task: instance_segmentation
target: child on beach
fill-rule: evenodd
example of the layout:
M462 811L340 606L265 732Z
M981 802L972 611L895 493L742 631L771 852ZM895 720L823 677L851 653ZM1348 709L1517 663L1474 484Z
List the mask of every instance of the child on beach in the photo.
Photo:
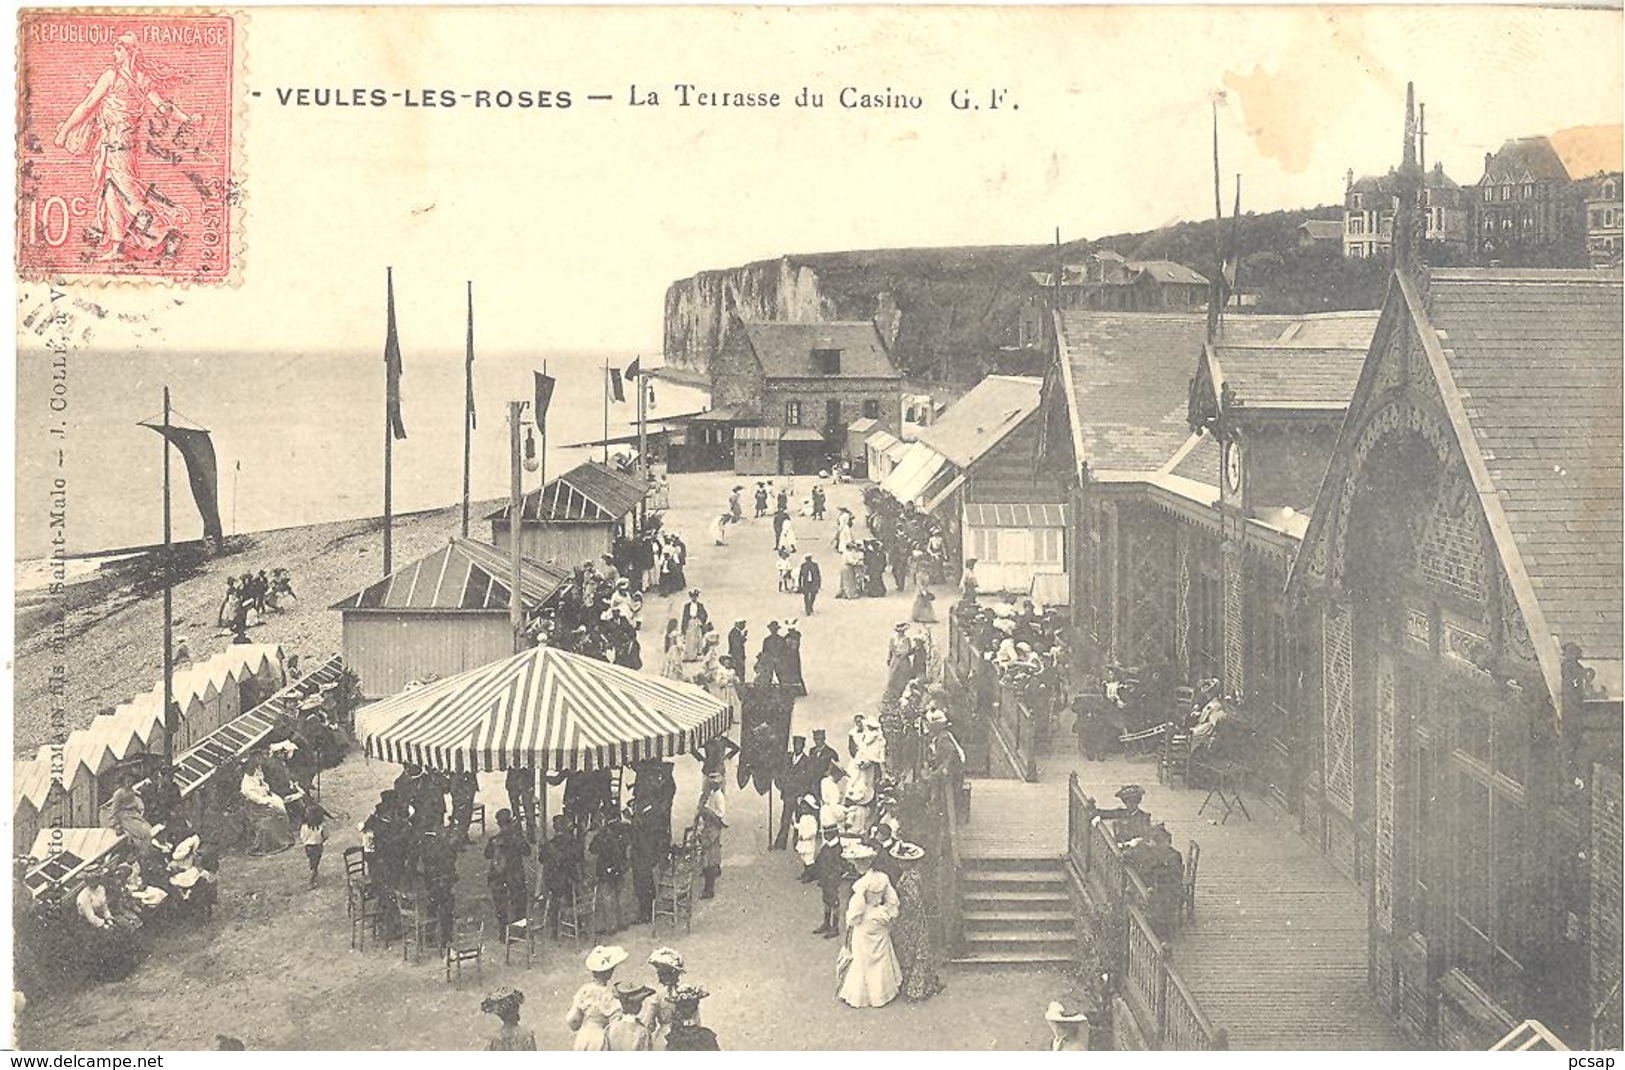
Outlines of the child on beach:
M776 566L778 578L778 591L783 592L791 592L793 588L793 573L790 552L782 547L777 550Z
M319 865L327 836L325 822L328 815L319 804L312 801L306 808L301 823L299 840L306 854L309 868L309 888L314 889L317 883Z

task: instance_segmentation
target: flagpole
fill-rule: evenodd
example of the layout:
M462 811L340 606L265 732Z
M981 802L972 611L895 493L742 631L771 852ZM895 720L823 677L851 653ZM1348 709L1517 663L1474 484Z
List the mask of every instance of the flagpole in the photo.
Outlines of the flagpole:
M170 394L167 385L163 389L163 574L164 578L162 639L163 643L163 682L164 754L166 767L174 767L174 738L177 727L173 713L173 662L172 555L170 436Z
M468 325L465 364L465 405L461 529L463 538L469 537L470 517L471 443L473 416L472 404L473 394L472 367L473 359L473 335L472 284L470 279L467 284Z
M523 402L511 401L507 404L510 429L510 503L508 528L511 572L510 583L509 616L515 654L523 651L521 587L520 580L522 517L521 450L521 423Z
M630 383L637 391L637 412L638 472L644 486L643 498L639 502L636 519L638 530L642 531L647 522L647 512L649 489L649 467L647 454L646 416L647 392L640 354L633 363L637 365L636 383Z
M392 571L392 452L393 434L390 393L388 381L390 374L386 358L386 387L384 433L385 446L384 455L383 520L383 574L387 577ZM386 267L386 274L392 325L393 321L392 267Z
M547 484L547 446L546 411L535 413L540 439L539 454L541 496L539 498L539 510L545 499L545 491ZM548 361L544 357L543 368L543 374L548 375Z
M608 441L609 415L609 361L606 355L604 366L604 374L602 383L603 389L603 431L602 458L604 465L608 464Z

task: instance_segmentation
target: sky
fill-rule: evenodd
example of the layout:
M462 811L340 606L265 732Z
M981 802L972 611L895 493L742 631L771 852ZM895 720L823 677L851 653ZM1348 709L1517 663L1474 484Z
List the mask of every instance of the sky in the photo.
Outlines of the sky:
M539 9L254 9L241 29L240 93L240 142L234 166L242 194L240 275L232 287L95 287L81 291L110 312L85 348L107 354L158 347L178 353L373 350L382 347L384 266L394 266L404 351L459 351L463 341L463 281L474 280L481 346L508 350L658 351L665 287L695 272L793 253L875 247L1037 243L1146 228L1212 214L1210 102L1222 91L1219 120L1228 212L1232 174L1243 174L1243 209L1262 211L1340 201L1346 170L1383 172L1398 159L1407 78L1427 105L1427 155L1464 183L1477 179L1484 154L1508 138L1621 120L1621 15L1617 12L1499 8L1154 8ZM553 111L282 107L277 88L567 89L575 106ZM676 107L674 84L784 94L780 109ZM920 109L840 109L835 97L842 87L919 96ZM802 86L825 92L824 109L790 106ZM632 86L660 93L660 107L628 107ZM957 88L984 107L959 112L948 103ZM992 90L1004 90L1002 108L985 107ZM587 93L611 93L611 103L586 103Z

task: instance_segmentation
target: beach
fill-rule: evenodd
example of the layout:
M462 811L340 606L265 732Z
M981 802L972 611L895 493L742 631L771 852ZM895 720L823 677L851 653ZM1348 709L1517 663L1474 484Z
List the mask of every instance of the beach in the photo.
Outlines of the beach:
M160 935L154 954L127 980L37 1002L18 1024L22 1048L207 1049L218 1032L240 1037L250 1049L467 1049L481 1046L491 1020L478 1014L479 997L496 984L513 984L527 992L526 1017L544 1051L570 1047L563 1013L581 980L583 946L543 940L533 969L521 953L507 966L494 930L479 846L461 853L456 915L486 921L483 979L458 989L445 983L437 956L412 965L397 947L349 951L340 850L358 841L355 828L400 767L354 753L322 777L323 803L338 815L319 887L307 892L302 854L229 855L214 921ZM690 934L638 925L604 941L623 943L633 957L621 974L643 978L652 948L674 942L689 962L692 978L712 993L703 1012L727 1049L889 1049L1034 1050L1048 1042L1041 1012L1048 1000L1075 992L1077 980L1065 970L1042 966L946 967L947 990L924 1004L899 1001L881 1011L853 1011L834 998L835 944L811 932L821 915L817 888L798 883L795 855L767 852L769 801L748 790L738 792L730 775L728 823L716 899L701 902ZM809 695L795 703L793 733L822 728L840 742L855 710L873 710L885 683L885 646L893 624L908 615L912 594L837 601L830 522L797 521L801 545L824 565L825 593L809 618L798 595L776 591L770 520L744 521L719 548L704 530L738 477L723 472L673 476L666 526L688 539L690 581L701 588L714 620L749 619L752 651L760 644L767 620L800 617ZM349 522L265 533L241 554L215 560L177 590L177 616L185 616L197 656L217 648L211 625L226 574L284 563L302 601L287 613L272 613L253 637L309 659L339 644L339 615L325 607L378 575L379 537L376 522ZM98 617L90 606L69 652L72 690L82 713L86 693L118 697L148 688L158 675L156 599L148 596ZM450 508L410 518L396 528L396 559L403 564L457 532L457 511ZM659 666L659 638L674 600L655 597L646 602L641 639L645 665ZM699 763L685 756L675 762L678 826L689 822L699 790ZM37 703L44 656L37 632L20 643L19 666ZM500 774L481 775L482 798L491 814L506 803ZM830 504L862 510L859 484L830 488Z

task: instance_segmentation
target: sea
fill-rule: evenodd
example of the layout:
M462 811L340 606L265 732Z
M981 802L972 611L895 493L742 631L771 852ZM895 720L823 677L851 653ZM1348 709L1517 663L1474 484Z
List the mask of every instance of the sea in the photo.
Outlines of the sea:
M163 439L139 424L160 421L163 386L169 386L175 422L210 430L218 461L220 514L227 535L382 515L386 367L379 347L363 352L173 354L67 355L65 377L54 380L48 361L18 360L16 550L20 576L53 549L53 494L62 494L61 534L69 557L105 554L161 543ZM542 351L476 354L474 367L476 426L472 439L471 496L475 502L508 496L510 473L506 402L534 398L534 371L545 371L558 381L546 421L545 473L550 478L603 450L570 446L604 437L606 365L623 371L639 353ZM393 507L397 514L455 504L462 496L464 354L459 352L403 355L402 410L407 437L393 447ZM708 396L699 388L651 377L644 380L650 420L702 411ZM179 454L172 454L174 539L200 539L203 529ZM627 383L624 402L609 402L609 436L627 435L635 428L636 385ZM542 469L524 474L526 491L540 484ZM542 441L533 426L529 433L540 454ZM631 454L633 445L608 447Z

